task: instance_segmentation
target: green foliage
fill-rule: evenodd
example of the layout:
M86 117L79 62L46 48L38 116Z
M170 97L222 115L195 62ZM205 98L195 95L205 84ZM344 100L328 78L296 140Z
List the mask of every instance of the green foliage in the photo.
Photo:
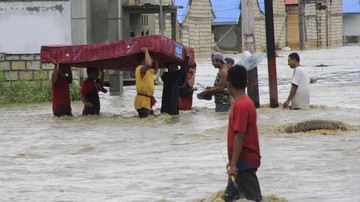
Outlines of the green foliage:
M27 103L44 102L48 102L52 100L51 89L51 80L41 80L33 81L21 80L13 82L11 85L5 85L4 76L3 71L0 71L0 103L4 104L7 103ZM78 84L72 83L70 86L70 95L72 100L79 100L79 90L80 88Z
M80 100L80 86L77 84L73 82L73 83L70 84L70 94L71 100Z
M265 53L267 53L267 46L261 46L261 51Z

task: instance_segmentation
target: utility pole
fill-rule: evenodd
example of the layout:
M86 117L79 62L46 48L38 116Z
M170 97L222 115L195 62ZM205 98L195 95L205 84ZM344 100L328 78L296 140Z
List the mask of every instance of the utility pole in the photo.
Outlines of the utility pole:
M241 0L241 6L242 28L243 32L244 50L250 51L248 52L253 53L255 52L254 22L253 9L253 0ZM260 107L259 94L258 80L258 76L257 67L256 67L249 71L248 72L248 80L247 93L254 103L255 107L258 108Z
M300 50L304 50L304 20L304 0L298 0L298 7L299 23L299 29L300 45Z
M275 41L274 36L274 31L273 10L273 0L265 0L265 16L266 34L267 54L268 66L269 88L270 102L270 106L271 108L275 108L279 107L278 100L277 80L276 63Z
M164 17L162 4L162 0L159 0L159 29L160 29L159 31L161 35L164 35L165 30L164 32L165 27L164 24L165 22ZM160 68L158 72L155 80L155 84L156 84L160 83L162 74L166 71L164 70L166 69Z
M162 0L159 0L159 5L160 9L159 14L159 22L160 34L163 35L164 35L164 17L162 4Z

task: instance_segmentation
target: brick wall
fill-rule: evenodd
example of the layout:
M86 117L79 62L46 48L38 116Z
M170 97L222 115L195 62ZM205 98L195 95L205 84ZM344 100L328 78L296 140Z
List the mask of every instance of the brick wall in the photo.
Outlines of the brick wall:
M273 0L274 32L275 43L279 43L279 47L285 47L286 41L286 12L285 5L283 0ZM263 48L266 48L266 35L265 18L265 14L261 12L259 7L258 6L257 0L253 0L253 5L254 5L253 9L255 28L255 47L256 51L262 51Z
M211 23L213 19L211 10L212 10L209 0L192 0L191 4L186 17L182 26L182 43L189 46L194 48L197 55L202 56L210 56L212 51L213 42L214 42L212 31L212 27Z
M0 69L3 73L5 84L10 85L16 81L23 80L31 82L49 82L54 68L54 64L40 64L40 54L10 54L0 53ZM78 73L76 69L73 69L72 72L74 81L77 82L78 78Z
M321 48L341 46L343 45L343 32L342 9L342 4L340 0L327 1L327 8L322 10L316 9L316 4L305 4L305 48Z

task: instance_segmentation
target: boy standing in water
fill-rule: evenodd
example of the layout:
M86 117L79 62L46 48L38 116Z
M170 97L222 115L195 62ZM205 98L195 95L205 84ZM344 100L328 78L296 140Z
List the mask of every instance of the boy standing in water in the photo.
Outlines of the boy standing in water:
M225 192L225 201L232 201L243 198L258 202L262 199L260 187L256 172L260 164L261 155L260 157L259 139L257 125L257 118L256 109L252 100L246 95L245 90L247 83L247 70L242 65L235 65L228 71L227 80L228 90L234 101L230 111L229 117L227 139L227 146L229 162L227 166L229 175L228 182Z
M190 50L187 46L185 49L185 58L182 65L180 69L178 69L178 65L175 63L168 64L167 68L168 70L167 72L163 73L162 77L163 83L162 102L161 109L161 113L166 113L172 115L178 115L179 113L179 80L182 76L184 79L188 70L188 64L190 56Z
M52 74L51 80L52 82L52 108L54 116L60 117L61 116L73 116L71 112L70 97L70 95L69 84L72 83L72 73L70 65L63 64L59 64L55 62L52 63L56 66Z
M84 105L82 115L86 116L87 115L99 115L100 109L100 101L98 92L100 88L96 85L96 82L95 82L99 75L99 70L94 68L87 68L87 73L88 77L84 80L80 90L80 99ZM105 71L101 70L101 83L105 82L104 81L104 72Z
M134 106L138 113L140 118L144 118L150 115L153 115L152 107L155 105L156 101L153 95L154 95L155 86L153 76L157 73L158 69L158 65L157 60L151 57L146 46L141 48L141 53L138 54L137 59L142 63L136 68L135 72L136 88L137 94L134 101Z

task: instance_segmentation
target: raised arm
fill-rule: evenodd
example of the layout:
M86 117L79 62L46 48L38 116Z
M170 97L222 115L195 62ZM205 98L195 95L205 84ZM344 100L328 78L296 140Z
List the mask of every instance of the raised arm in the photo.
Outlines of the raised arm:
M141 50L144 54L145 55L144 58L140 72L141 77L145 77L144 76L147 70L151 68L152 64L152 60L148 51L147 47L142 47Z
M179 71L182 73L179 73L183 76L185 76L188 70L189 65L190 53L190 49L189 47L185 47L185 58L183 62Z

